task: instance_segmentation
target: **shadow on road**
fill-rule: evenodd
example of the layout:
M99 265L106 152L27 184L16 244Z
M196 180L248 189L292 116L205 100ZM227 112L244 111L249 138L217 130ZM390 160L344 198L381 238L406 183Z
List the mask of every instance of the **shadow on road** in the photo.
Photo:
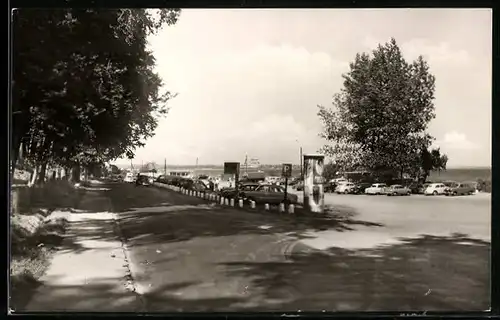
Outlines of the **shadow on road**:
M419 238L403 239L401 244L367 250L348 250L333 248L327 251L294 256L291 261L259 263L253 262L239 262L223 263L219 265L229 278L248 278L252 280L246 292L226 296L220 291L220 297L214 297L217 293L187 298L183 298L183 291L201 284L196 281L182 281L160 286L142 296L141 302L133 293L116 289L116 279L103 279L101 283L84 286L55 286L49 290L52 294L46 297L46 311L110 311L149 312L156 311L169 312L238 311L243 312L262 311L347 311L476 311L489 309L489 243L468 238L464 235L455 235L451 237L439 237L423 235ZM49 309L56 305L58 309Z
M188 299L176 296L175 292L196 284L196 282L181 282L163 286L142 296L132 292L116 286L117 279L109 278L104 278L85 285L58 285L46 286L44 289L48 294L34 306L23 305L13 311L18 312L140 312L151 312L148 310L160 310L174 312L198 312L215 310L220 311L229 311L231 305L243 301L244 297L231 297ZM37 310L27 310L28 306L31 309Z
M437 311L462 310L480 311L489 309L490 264L489 266L490 244L484 241L471 239L462 234L456 234L450 237L439 237L427 235L411 239L402 239L400 244L365 250L348 250L335 247L325 251L293 255L292 261L263 263L247 262L226 263L227 271L231 276L253 278L252 286L265 294L263 301L274 300L287 296L280 304L271 307L259 306L260 311L287 310L318 311Z
M353 208L343 207L331 208L328 214L321 216L291 215L283 213L246 210L219 206L202 199L152 187L136 187L132 185L122 185L109 192L115 211L119 212L120 224L126 238L133 240L133 245L142 245L189 240L198 237L216 237L246 234L256 234L285 233L299 237L305 237L305 231L335 230L340 232L356 230L357 226L382 227L380 223L356 220L355 217L358 213Z

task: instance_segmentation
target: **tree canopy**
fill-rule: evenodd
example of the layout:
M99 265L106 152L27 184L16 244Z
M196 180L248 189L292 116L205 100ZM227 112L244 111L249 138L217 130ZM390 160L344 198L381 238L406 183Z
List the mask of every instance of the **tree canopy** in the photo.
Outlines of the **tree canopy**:
M13 122L12 151L14 165L17 160L18 150L21 145L26 159L37 165L51 163L67 166L108 161L124 156L133 157L135 149L143 145L145 140L154 134L158 118L168 113L167 102L175 95L163 88L162 79L154 72L155 60L153 54L147 47L147 36L156 32L164 25L175 24L181 12L177 9L146 10L144 9L21 9L15 11L13 17L13 47L15 54L13 61L13 91L12 98Z
M422 171L425 153L439 153L439 150L428 151L434 139L427 131L429 122L435 117L434 97L435 85L435 78L430 72L427 62L420 55L414 62L406 62L394 38L387 43L378 46L370 55L365 53L357 54L347 73L343 75L344 81L342 90L335 94L332 102L333 108L319 106L318 115L323 124L322 137L329 142L320 150L345 169L365 168L377 172L392 170L401 177L405 174L419 176ZM430 170L445 169L446 161L442 161L439 165L434 161Z

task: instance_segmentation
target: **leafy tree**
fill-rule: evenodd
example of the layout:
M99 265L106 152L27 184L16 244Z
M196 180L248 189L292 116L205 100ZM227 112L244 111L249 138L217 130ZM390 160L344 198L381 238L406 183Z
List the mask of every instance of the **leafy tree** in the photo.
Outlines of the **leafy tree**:
M446 170L446 166L448 161L448 157L444 154L442 155L439 148L433 149L430 151L426 148L421 152L420 181L425 182L432 171L439 171Z
M421 56L411 63L405 60L395 40L391 39L388 43L378 46L371 56L365 53L356 55L355 60L350 65L350 71L343 75L344 85L340 92L334 96L332 110L319 105L319 116L324 128L322 135L329 143L321 150L343 166L364 167L377 172L394 171L401 179L405 173L414 173L421 165L420 152L429 147L433 139L427 132L428 123L435 117L433 99L434 101L435 78L429 71L429 67Z
M13 24L15 56L13 70L13 160L14 165L21 145L28 159L44 169L50 161L68 168L74 166L90 166L126 155L132 157L136 148L144 145L144 140L152 136L157 125L157 118L166 114L168 110L166 104L174 95L167 91L162 91L162 81L154 71L154 56L147 48L146 37L156 32L165 24L170 25L176 23L180 11L176 9L164 9L155 11L140 9L59 9L55 10L24 9L15 11Z
M330 163L325 164L323 170L323 177L326 182L327 182L335 178L336 177L336 173L340 170L340 168L337 164L333 162L328 162Z

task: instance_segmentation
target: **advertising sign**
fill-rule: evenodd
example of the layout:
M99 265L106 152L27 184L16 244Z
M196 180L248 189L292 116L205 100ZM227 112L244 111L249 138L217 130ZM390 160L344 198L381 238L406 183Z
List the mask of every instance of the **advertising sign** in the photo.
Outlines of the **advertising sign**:
M322 213L324 209L324 201L323 178L324 155L315 154L306 154L304 157L304 205L305 209L315 213Z
M238 175L239 173L240 167L240 163L238 162L225 162L224 165L224 174Z

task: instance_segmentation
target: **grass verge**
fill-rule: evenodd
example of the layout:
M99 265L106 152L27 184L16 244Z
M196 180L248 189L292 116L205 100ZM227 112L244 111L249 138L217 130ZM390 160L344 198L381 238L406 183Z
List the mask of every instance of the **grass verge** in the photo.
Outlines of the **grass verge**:
M34 291L39 285L38 281L43 275L49 266L52 255L62 243L64 234L68 223L67 218L70 212L61 212L57 211L52 213L46 217L40 214L34 215L14 215L11 219L11 243L10 278L10 309L15 311L23 308L29 301Z

